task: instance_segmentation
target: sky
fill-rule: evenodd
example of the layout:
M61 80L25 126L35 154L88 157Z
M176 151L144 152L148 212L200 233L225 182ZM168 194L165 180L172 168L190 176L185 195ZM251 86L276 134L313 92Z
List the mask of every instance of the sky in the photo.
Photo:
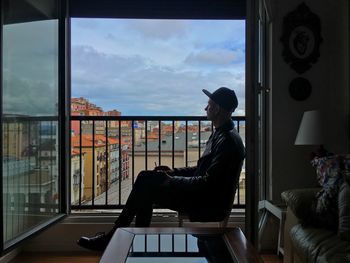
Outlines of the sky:
M121 111L123 115L157 115L198 116L205 115L204 109L209 99L201 90L206 89L212 92L219 87L225 86L235 90L240 104L234 115L245 115L245 24L243 20L167 20L123 19L82 19L74 18L71 22L71 79L72 97L86 97L90 102L102 107L105 111L115 109Z
M245 115L245 22L237 20L164 20L126 19L81 19L73 18L71 25L71 81L72 97L84 97L105 110L117 109L124 115L150 115L203 116L208 97L202 93L202 89L213 91L219 87L224 86L235 89L240 104L234 115ZM4 113L38 116L50 116L58 114L58 24L57 20L43 20L24 23L11 24L4 26L3 35L3 81Z

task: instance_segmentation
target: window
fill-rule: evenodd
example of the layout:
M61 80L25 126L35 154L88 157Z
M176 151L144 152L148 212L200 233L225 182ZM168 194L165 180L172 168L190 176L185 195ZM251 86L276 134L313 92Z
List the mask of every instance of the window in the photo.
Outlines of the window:
M189 1L185 0L173 1L166 6L158 0L148 1L129 1L89 0L59 1L54 0L44 1L35 0L29 1L21 0L15 1L1 0L1 59L1 67L0 81L2 96L1 106L2 122L1 151L3 204L1 221L3 226L3 234L1 244L2 250L9 249L19 241L61 218L66 211L66 197L61 194L69 192L64 177L60 177L68 169L69 149L65 148L69 135L80 128L73 127L72 131L67 130L64 123L67 104L65 100L67 88L65 84L70 76L65 73L65 65L71 58L65 57L66 41L65 22L66 6L69 11L68 18L93 18L178 19L182 20L201 19L245 19L245 0L218 0L212 5L208 2ZM81 179L92 175L91 169L83 170L84 162L90 159L89 153L77 150L70 156L76 165L71 175L79 171L79 177L71 178L72 203L80 203L85 186L90 187L90 192L84 193L88 196L93 196L95 190L89 181ZM115 173L113 181L120 177L132 177L131 169L120 172L122 159L127 161L126 168L132 167L132 159L127 153L127 147L114 144L116 150L113 156L105 156L117 160L114 168ZM35 190L28 186L24 195L15 187L24 180L31 180L32 171L39 182ZM39 217L27 224L21 224L35 213L40 214L46 212L46 217ZM125 132L131 136L131 122L125 122ZM132 123L147 129L147 122ZM44 146L43 141L49 142L45 146L46 160L42 159ZM101 112L97 109L90 114L99 117ZM82 111L85 105L81 104L78 109ZM176 141L182 140L180 136L176 136ZM110 113L118 116L118 111ZM17 41L16 37L20 37L22 41ZM46 189L45 184L53 188ZM15 90L19 96L14 96ZM86 116L82 112L79 116ZM29 208L33 210L28 214ZM43 37L35 37L43 34ZM47 177L42 176L46 173Z
M89 182L81 194L99 185L104 185L104 189L91 195L85 195L86 199L82 201L89 205L95 203L109 205L124 204L120 199L127 200L134 179L140 171L161 163L172 167L194 166L204 148L212 128L209 121L177 121L172 128L172 121L138 120L137 116L165 117L172 116L201 116L205 119L205 108L208 98L202 93L202 89L213 90L223 85L235 89L240 103L234 116L245 116L245 20L173 19L117 19L71 18L71 88L72 92L71 105L72 116L99 116L101 119L72 121L72 138L76 142L72 150L80 148L80 142L94 138L104 150L104 155L108 155L109 163L100 169L98 162L93 163L91 158L86 158L84 170L94 166L98 167L95 175L93 170L85 175L80 181ZM89 149L85 148L86 154L93 156L93 143L88 143ZM135 117L135 121L115 121L120 117ZM245 125L241 121L239 129L244 138ZM237 202L244 203L244 184L242 184L242 198ZM172 133L178 138L173 150ZM120 154L121 160L114 161ZM98 154L97 161L103 161ZM118 151L113 151L113 144ZM107 170L102 173L101 169Z
M2 144L1 148L2 168L2 194L3 198L2 211L2 248L7 249L33 232L34 228L39 229L55 221L62 216L61 195L61 170L59 166L60 155L59 144L60 146L59 130L61 126L59 119L59 32L58 5L56 0L44 1L10 1L4 0L0 2L3 17L1 27L2 38L1 49L2 59L1 80L2 99L1 104L2 124Z

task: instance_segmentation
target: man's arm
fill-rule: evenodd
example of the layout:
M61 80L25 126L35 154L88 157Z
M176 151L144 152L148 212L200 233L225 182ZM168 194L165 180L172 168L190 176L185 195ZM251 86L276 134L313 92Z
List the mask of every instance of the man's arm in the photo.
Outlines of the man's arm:
M169 175L173 176L186 177L190 177L194 176L194 174L197 168L196 166L192 167L188 167L176 168L173 169L171 174Z
M222 188L222 186L229 186L238 179L234 173L240 168L241 163L244 156L240 153L239 146L234 143L225 141L228 143L221 142L215 152L214 156L210 163L209 167L205 170L199 172L204 174L198 174L198 176L193 176L189 178L178 178L172 183L177 184L183 184L184 190L188 187L188 190L203 187L203 186L213 188Z
M192 177L194 174L196 169L196 165L195 167L189 167L177 168L171 169L170 167L161 165L162 166L156 166L154 169L154 171L164 171L170 176L187 177Z

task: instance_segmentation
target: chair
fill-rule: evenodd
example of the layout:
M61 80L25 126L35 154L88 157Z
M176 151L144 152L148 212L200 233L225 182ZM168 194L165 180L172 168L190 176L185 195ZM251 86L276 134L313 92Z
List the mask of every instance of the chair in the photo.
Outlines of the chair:
M202 223L205 224L207 223L210 224L216 223L219 228L223 228L227 227L227 226L229 219L231 211L231 208L229 212L222 221L214 222L200 222L202 225ZM191 222L192 223L196 223L194 222L189 220L188 215L185 213L178 212L179 227L183 227L184 221L185 220L187 220Z
M232 204L226 212L226 215L222 221L217 221L199 222L205 224L207 223L210 224L216 223L219 228L222 228L227 227L227 226L231 212L236 192L236 188L232 193L230 203ZM187 214L183 212L178 212L179 227L183 227L184 220L187 220L191 222L192 223L196 223L194 222L189 220L189 218ZM239 184L237 184L237 187L239 187Z
M222 228L227 227L227 226L231 212L235 197L237 188L239 187L239 183L238 181L236 187L233 192L232 190L232 194L230 197L230 203L232 204L226 212L226 215L222 221L203 222L199 222L206 224L206 223L211 224L215 223L220 228ZM190 221L188 216L186 213L182 212L178 212L179 227L183 227L184 221L185 220L187 220L191 222L192 223L196 223L191 221ZM236 172L236 179L237 177L239 182L239 179L243 163L243 159L240 164L239 163L238 168Z
M227 226L231 212L234 201L235 196L237 187L239 187L239 183L238 183L235 190L233 191L232 192L230 203L232 204L226 212L226 215L222 221L202 222L200 223L208 223L212 224L213 223L218 224L216 225L220 228L228 227ZM184 220L187 220L191 222L187 214L183 212L178 212L179 227L183 227ZM241 170L242 169L239 169L239 174Z

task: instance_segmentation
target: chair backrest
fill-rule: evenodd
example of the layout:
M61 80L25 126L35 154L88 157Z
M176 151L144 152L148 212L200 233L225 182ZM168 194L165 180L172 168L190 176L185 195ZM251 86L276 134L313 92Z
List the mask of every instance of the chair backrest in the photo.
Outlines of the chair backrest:
M230 203L231 205L226 212L227 212L226 215L223 220L219 221L207 222L200 222L203 223L214 223L212 222L218 223L218 226L223 228L227 226L231 212L233 206L237 188L239 188L239 179L243 164L244 160L242 160L238 167L237 172L236 170L235 178L237 178L237 182L235 182L235 190L234 188L230 197ZM178 214L179 226L182 227L185 219L189 221L189 218L187 214L182 212L178 212Z
M235 197L237 192L237 188L239 188L239 181L240 175L242 168L244 160L244 158L239 165L238 167L239 167L237 171L236 170L236 175L237 181L234 186L235 188L232 192L231 196L230 197L230 203L231 205L227 211L227 213L225 217L222 221L219 222L220 227L225 227L227 226L234 202Z

